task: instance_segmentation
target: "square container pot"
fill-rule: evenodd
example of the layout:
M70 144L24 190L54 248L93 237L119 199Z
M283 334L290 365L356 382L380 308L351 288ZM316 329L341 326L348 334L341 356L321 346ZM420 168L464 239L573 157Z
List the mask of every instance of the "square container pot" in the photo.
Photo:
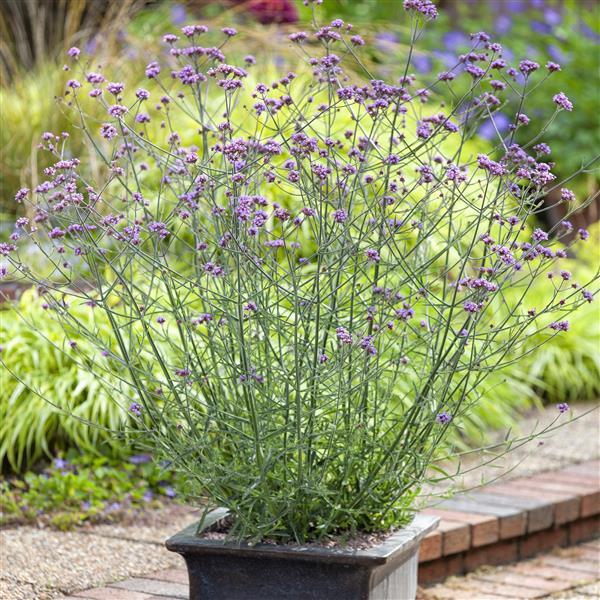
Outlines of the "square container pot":
M193 524L166 541L167 549L182 555L186 562L190 584L190 600L415 600L417 585L418 553L420 540L438 525L439 518L418 514L410 524L394 533L383 542L368 549L325 548L316 546L282 546L263 544L251 545L205 539L196 536L197 525ZM227 512L220 509L212 512L205 518L205 528L223 518Z

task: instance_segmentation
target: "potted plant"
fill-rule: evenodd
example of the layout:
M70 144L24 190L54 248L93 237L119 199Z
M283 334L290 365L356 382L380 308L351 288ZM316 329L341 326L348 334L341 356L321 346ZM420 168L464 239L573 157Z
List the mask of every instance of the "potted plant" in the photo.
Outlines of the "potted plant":
M439 75L439 86L450 86L455 76L470 80L470 89L450 107L437 103L434 89L420 88L411 73L411 50L400 82L371 81L359 58L364 40L338 18L311 35L301 32L289 36L312 71L272 76L255 68L255 58L247 55L244 68L227 63L225 43L237 33L226 26L219 46L203 45L204 26L185 26L180 34L163 36L170 55L147 65L145 87L128 87L88 68L77 47L68 51L73 63L66 98L76 115L76 124L95 147L103 168L90 169L68 153L68 134L44 133L42 145L57 157L35 190L21 189L15 198L30 206L30 217L19 217L10 240L2 243L3 274L36 282L43 308L68 332L63 350L93 374L128 414L128 434L170 460L188 481L179 494L200 501L206 509L200 523L168 540L167 547L183 554L188 564L192 598L410 598L415 596L418 543L436 522L415 515L420 488L484 389L486 375L518 359L522 342L533 332L567 336L567 314L592 298L594 281L576 282L560 265L569 250L562 241L571 224L545 232L534 221L546 189L559 186L543 157L549 150L532 131L532 145L516 146L512 135L528 121L522 110L514 118L511 133L485 154L469 137L498 108L505 94L519 94L522 102L545 70L528 59L509 67L500 47L484 33L473 34L471 52L457 59L456 67ZM405 0L411 49L437 10L429 0ZM107 118L98 124L85 117L88 102L103 103ZM547 279L547 297L534 303L528 293L535 279ZM573 109L566 95L558 91L547 99L561 111ZM358 61L368 80L343 70L347 60ZM90 344L69 342L75 332ZM570 203L573 193L563 187L562 199ZM547 76L558 67L548 62Z

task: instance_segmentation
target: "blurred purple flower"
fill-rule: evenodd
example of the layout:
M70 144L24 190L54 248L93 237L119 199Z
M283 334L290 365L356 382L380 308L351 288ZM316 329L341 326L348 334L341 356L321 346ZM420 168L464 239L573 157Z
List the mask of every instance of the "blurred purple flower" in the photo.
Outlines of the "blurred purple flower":
M459 47L467 45L469 41L468 37L462 32L458 31L451 31L444 34L442 39L445 46L448 50L457 50Z
M415 55L412 60L415 69L418 73L425 74L431 72L432 68L432 62L429 56L423 55Z
M558 46L552 44L548 45L546 49L550 58L557 62L564 64L568 63L569 61L568 57L565 54Z
M53 462L53 467L58 470L62 470L67 468L69 465L68 461L65 460L61 458L55 458Z
M506 132L511 122L510 118L505 113L500 112L493 114L493 116L482 123L478 130L478 135L487 140L494 140L498 135L498 131L501 135Z
M562 21L562 17L561 13L557 10L553 8L549 7L544 12L544 19L547 24L553 27L559 25Z
M130 463L136 465L145 464L149 462L151 462L152 458L151 455L146 453L147 454L139 454L131 456L129 460Z
M551 34L553 29L551 26L545 23L535 20L530 21L530 26L531 30L537 33L545 35L546 34Z
M398 43L398 38L396 34L388 31L383 32L379 33L375 36L375 47L380 50L384 50L389 49L389 45L393 45Z
M181 4L177 3L172 5L171 10L171 20L174 25L181 25L186 21L187 17L185 7Z
M507 15L499 15L495 21L494 26L495 32L501 35L508 33L512 27L512 19Z
M171 486L168 486L164 488L164 495L165 495L170 498L174 498L176 496L176 492L175 491Z
M579 25L579 28L585 37L594 41L597 43L600 43L600 35L593 30L588 24L582 21Z

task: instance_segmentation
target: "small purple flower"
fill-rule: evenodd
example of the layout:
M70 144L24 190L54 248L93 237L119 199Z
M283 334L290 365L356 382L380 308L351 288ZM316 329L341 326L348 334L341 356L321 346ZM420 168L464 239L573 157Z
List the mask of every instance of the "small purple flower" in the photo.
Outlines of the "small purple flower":
M160 316L156 318L156 320L158 324L162 325L163 324L167 321L166 320L164 317Z
M67 51L67 55L72 58L78 58L81 52L79 48L74 46Z
M519 64L519 70L523 75L527 76L533 72L534 72L540 68L540 66L537 62L529 60L522 60Z
M112 116L115 117L120 117L124 115L128 110L125 106L119 105L113 105L109 107L107 112Z
M548 234L544 231L538 228L536 228L533 233L532 236L533 239L538 242L548 240Z
M337 209L332 213L332 217L335 223L344 223L347 219L347 214L345 210L341 209Z
M582 294L585 300L590 303L593 301L593 293L588 290L582 290Z
M129 407L129 411L136 416L141 416L142 412L142 407L139 403L135 402L131 402L130 406Z
M576 198L575 194L570 190L566 188L561 188L560 192L561 194L561 200L567 202L574 201Z
M222 33L229 37L233 37L233 36L237 35L237 30L234 28L229 27L225 27L221 29Z
M546 69L550 72L556 72L561 70L561 65L555 62L550 61L546 63Z
M554 330L555 331L568 331L570 327L570 325L569 321L565 320L563 321L556 321L550 324L549 328Z
M578 230L578 234L581 240L584 241L588 240L590 236L589 231L583 228L579 228Z
M448 413L444 411L436 415L436 422L442 425L446 425L452 421L452 416Z
M367 258L370 262L374 262L376 263L380 261L380 256L377 250L373 249L370 248L365 251L365 254Z
M159 74L161 69L159 63L155 61L154 61L150 63L146 66L146 68L145 73L147 77L151 79L156 78Z
M339 327L337 328L336 329L336 334L341 343L349 345L350 344L352 344L353 340L352 336L345 327Z
M553 96L553 101L558 107L567 111L573 111L573 104L566 95L562 92L561 92Z
M403 6L405 10L410 11L414 11L422 15L429 20L433 20L437 18L438 12L436 7L431 0L404 0Z
M104 123L100 128L100 132L101 136L107 140L111 140L118 135L116 128L110 124Z
M124 87L124 83L120 82L109 82L106 87L109 92L116 96L118 95L123 91Z
M368 335L363 338L360 342L360 347L365 350L368 354L372 356L378 353L373 343L374 336Z
M481 311L482 307L481 303L477 303L472 301L466 301L463 305L464 310L469 313L473 314L477 313Z
M569 411L570 408L568 403L564 402L563 403L559 403L556 407L560 414L563 414Z

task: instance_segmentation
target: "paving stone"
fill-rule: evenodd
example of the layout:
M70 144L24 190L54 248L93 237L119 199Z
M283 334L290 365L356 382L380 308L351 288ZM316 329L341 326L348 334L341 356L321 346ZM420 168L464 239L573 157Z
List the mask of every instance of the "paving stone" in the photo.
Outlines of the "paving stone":
M514 571L525 575L540 576L549 579L555 579L561 581L567 581L573 586L585 583L592 579L588 573L566 569L558 566L546 564L542 564L538 561L526 561L509 567Z
M75 593L71 598L76 598L90 600L149 600L154 598L150 594L141 592L123 589L117 589L113 587L103 587L101 588L90 589Z
M596 578L598 575L598 565L593 562L581 560L572 561L563 557L548 555L549 556L544 556L540 563L541 565L545 565L561 567L568 571L581 572L588 580Z
M509 569L496 570L486 573L476 574L476 578L480 580L496 582L497 583L505 583L510 585L526 587L544 591L548 594L563 591L572 587L572 583L561 579L549 579L539 575L533 574L526 574Z
M474 594L479 594L480 600L490 598L494 595L515 600L520 599L528 599L539 598L548 594L543 590L535 589L515 585L511 585L504 582L499 583L484 581L473 578L469 578L469 585L468 590Z
M147 575L146 574L146 578L151 579L155 579L160 581L164 581L183 584L187 585L189 582L188 572L184 569L174 569L166 569L154 572Z
M174 598L181 598L187 600L189 594L187 585L177 583L167 582L144 578L134 578L127 580L111 584L110 587L139 592L143 592L149 594L161 595Z

